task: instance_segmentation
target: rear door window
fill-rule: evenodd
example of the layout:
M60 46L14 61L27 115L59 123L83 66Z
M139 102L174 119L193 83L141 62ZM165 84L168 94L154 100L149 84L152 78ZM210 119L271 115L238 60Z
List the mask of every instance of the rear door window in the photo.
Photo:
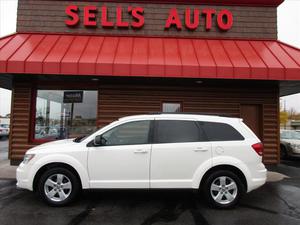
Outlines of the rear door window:
M228 124L223 123L209 122L199 122L200 126L204 131L209 141L239 141L244 140L244 138L235 128Z
M207 141L207 139L204 134L203 132L195 121L173 120L158 120L156 121L155 122L155 126L154 143L177 143L194 142L198 142Z

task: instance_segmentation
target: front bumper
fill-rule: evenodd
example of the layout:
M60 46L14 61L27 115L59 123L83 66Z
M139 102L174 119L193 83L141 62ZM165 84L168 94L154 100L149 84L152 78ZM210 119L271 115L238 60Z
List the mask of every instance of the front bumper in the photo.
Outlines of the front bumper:
M288 157L299 158L300 158L300 149L298 148L296 148L290 145L287 146L287 151Z
M300 158L300 151L297 147L297 149L290 147L288 150L288 156L291 157Z
M28 165L21 163L17 169L16 172L17 185L16 183L17 188L30 190L31 191L33 190L32 181L32 179L30 179Z

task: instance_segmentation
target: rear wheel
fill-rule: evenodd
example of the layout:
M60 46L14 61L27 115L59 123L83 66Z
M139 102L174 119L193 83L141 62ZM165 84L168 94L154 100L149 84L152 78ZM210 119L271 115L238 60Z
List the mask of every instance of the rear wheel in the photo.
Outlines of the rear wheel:
M245 191L245 188L240 179L237 175L230 171L227 171L217 171L210 174L204 183L203 190L206 198L209 205L215 208L232 208L238 203L240 198Z
M63 206L68 204L72 202L78 195L81 188L80 183L78 179L72 172L65 168L51 168L44 173L41 177L38 184L38 192L42 199L47 203L52 206Z

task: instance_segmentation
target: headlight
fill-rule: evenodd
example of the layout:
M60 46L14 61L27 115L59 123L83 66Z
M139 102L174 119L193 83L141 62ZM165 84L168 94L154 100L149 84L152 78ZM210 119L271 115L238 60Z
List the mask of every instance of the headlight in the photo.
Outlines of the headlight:
M31 160L34 158L35 154L25 154L23 161L24 164L26 164Z

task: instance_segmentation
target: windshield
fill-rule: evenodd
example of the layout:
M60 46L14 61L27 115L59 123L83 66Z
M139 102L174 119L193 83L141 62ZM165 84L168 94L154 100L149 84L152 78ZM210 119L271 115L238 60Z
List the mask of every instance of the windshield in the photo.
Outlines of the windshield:
M295 131L283 131L281 134L281 138L284 139L289 139L300 140L300 133Z
M76 137L73 141L77 143L79 143L85 140L91 136L92 135L99 131L100 129L104 129L106 127L111 125L116 122L119 122L117 121L119 120L115 121L107 125L106 126L99 129L97 131L90 134L89 134L82 136Z

